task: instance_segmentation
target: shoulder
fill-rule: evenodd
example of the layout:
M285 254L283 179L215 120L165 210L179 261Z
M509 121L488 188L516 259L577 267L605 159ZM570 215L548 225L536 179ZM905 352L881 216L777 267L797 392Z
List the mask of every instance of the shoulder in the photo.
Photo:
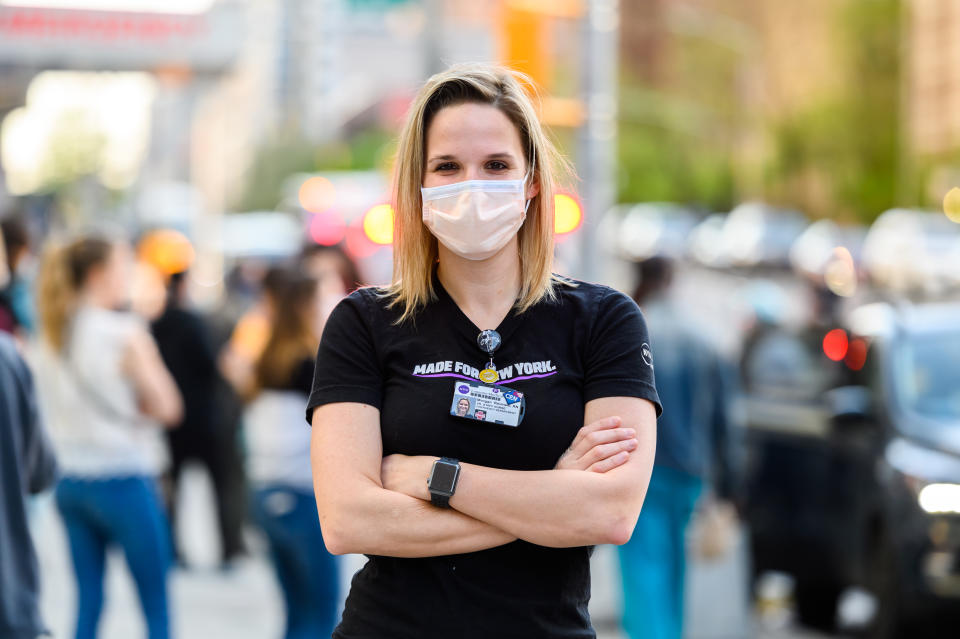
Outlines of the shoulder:
M15 340L10 334L0 331L0 374L5 370L9 372L7 374L12 376L21 387L28 387L32 385L32 377L31 372L18 347Z
M21 364L21 359L15 342L12 336L5 332L0 331L0 364L5 368L13 370L18 370Z
M400 312L392 307L393 298L385 288L369 286L357 289L342 300L335 309L331 320L335 316L351 316L374 328L392 324L399 318Z
M104 330L115 331L120 330L145 329L146 321L132 312L85 306L77 313L76 324L96 330Z
M554 286L557 303L563 306L569 305L589 313L602 313L616 308L635 310L639 313L639 309L634 301L627 295L609 286L565 277L557 277Z
M366 307L372 307L385 308L390 300L386 289L374 286L365 286L357 289L345 297L343 301L360 305Z

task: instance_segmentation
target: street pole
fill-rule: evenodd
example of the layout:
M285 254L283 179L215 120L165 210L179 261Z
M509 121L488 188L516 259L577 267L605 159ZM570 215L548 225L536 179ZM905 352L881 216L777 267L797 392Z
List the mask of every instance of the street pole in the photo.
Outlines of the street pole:
M444 70L444 65L441 52L442 46L441 35L444 22L443 4L441 0L423 0L423 8L425 19L425 26L422 38L424 62L425 79Z
M581 180L580 190L584 209L584 220L579 234L580 243L579 278L593 282L602 275L598 262L600 255L597 244L597 231L601 218L616 203L616 132L618 66L619 0L585 0L587 8L583 21L584 60L581 69L581 88L586 116L579 135L578 170Z

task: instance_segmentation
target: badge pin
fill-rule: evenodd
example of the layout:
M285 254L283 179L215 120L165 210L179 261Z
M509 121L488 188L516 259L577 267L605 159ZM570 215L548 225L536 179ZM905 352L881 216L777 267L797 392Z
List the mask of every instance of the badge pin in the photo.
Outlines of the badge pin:
M494 330L482 330L478 336L477 341L479 348L492 357L492 355L500 346L502 342L500 334Z
M491 368L487 368L480 372L479 376L480 380L486 383L491 384L497 382L499 379L499 375L496 370Z

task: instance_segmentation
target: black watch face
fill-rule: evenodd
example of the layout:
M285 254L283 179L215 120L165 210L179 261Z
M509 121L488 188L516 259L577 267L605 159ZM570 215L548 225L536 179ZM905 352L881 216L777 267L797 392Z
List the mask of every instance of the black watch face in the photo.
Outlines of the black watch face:
M453 489L454 483L458 469L456 465L438 462L434 464L430 485L431 490L442 492L449 492Z

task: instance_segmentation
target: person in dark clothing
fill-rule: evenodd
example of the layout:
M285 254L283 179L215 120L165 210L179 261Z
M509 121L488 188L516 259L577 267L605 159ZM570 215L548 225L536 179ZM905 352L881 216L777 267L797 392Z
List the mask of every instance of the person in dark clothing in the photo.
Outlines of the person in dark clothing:
M24 271L29 269L23 266L31 261L31 247L29 230L22 215L16 214L7 217L0 222L0 236L3 246L0 252L5 256L6 268L9 278L5 284L0 276L0 307L8 318L0 317L0 330L20 334L31 333L35 326L35 315L31 289L32 284L24 275ZM9 321L11 327L4 326L5 321Z
M322 336L305 418L311 424L314 489L325 546L335 554L364 553L370 560L353 579L336 639L414 637L591 639L596 636L589 615L591 545L626 542L642 504L654 456L659 405L651 367L640 354L649 341L641 311L629 297L604 286L569 280L553 273L554 168L562 164L539 122L524 78L507 68L464 64L432 76L416 95L400 138L395 185L394 283L387 289L360 288L331 311ZM463 396L485 411L485 421L449 414Z
M656 367L656 390L669 410L660 417L655 461L646 500L631 541L618 548L623 589L623 624L626 635L632 639L681 639L683 632L686 531L705 483L709 483L720 499L730 499L735 493L736 448L729 413L735 391L731 384L737 374L697 332L669 299L674 270L671 258L656 256L637 264L637 287L634 296L658 341L658 355L656 363L645 349L641 356Z
M26 495L40 492L53 484L56 476L56 465L51 445L40 422L32 375L19 355L12 336L0 333L0 636L9 639L32 639L46 632L39 613L39 571L34 547L29 533L26 509Z
M185 463L192 460L202 463L210 474L216 494L222 560L225 566L243 553L242 528L244 514L242 506L242 476L239 481L234 470L240 463L232 459L239 456L235 429L221 418L217 406L224 382L217 367L216 356L204 321L200 315L187 308L186 271L170 276L168 303L162 315L152 323L152 331L165 364L173 376L184 399L184 417L180 427L168 432L171 460L170 519L175 541L175 520L178 482Z
M16 328L16 321L14 312L7 293L7 289L10 281L10 273L6 256L4 236L2 228L0 226L0 332L13 333Z

